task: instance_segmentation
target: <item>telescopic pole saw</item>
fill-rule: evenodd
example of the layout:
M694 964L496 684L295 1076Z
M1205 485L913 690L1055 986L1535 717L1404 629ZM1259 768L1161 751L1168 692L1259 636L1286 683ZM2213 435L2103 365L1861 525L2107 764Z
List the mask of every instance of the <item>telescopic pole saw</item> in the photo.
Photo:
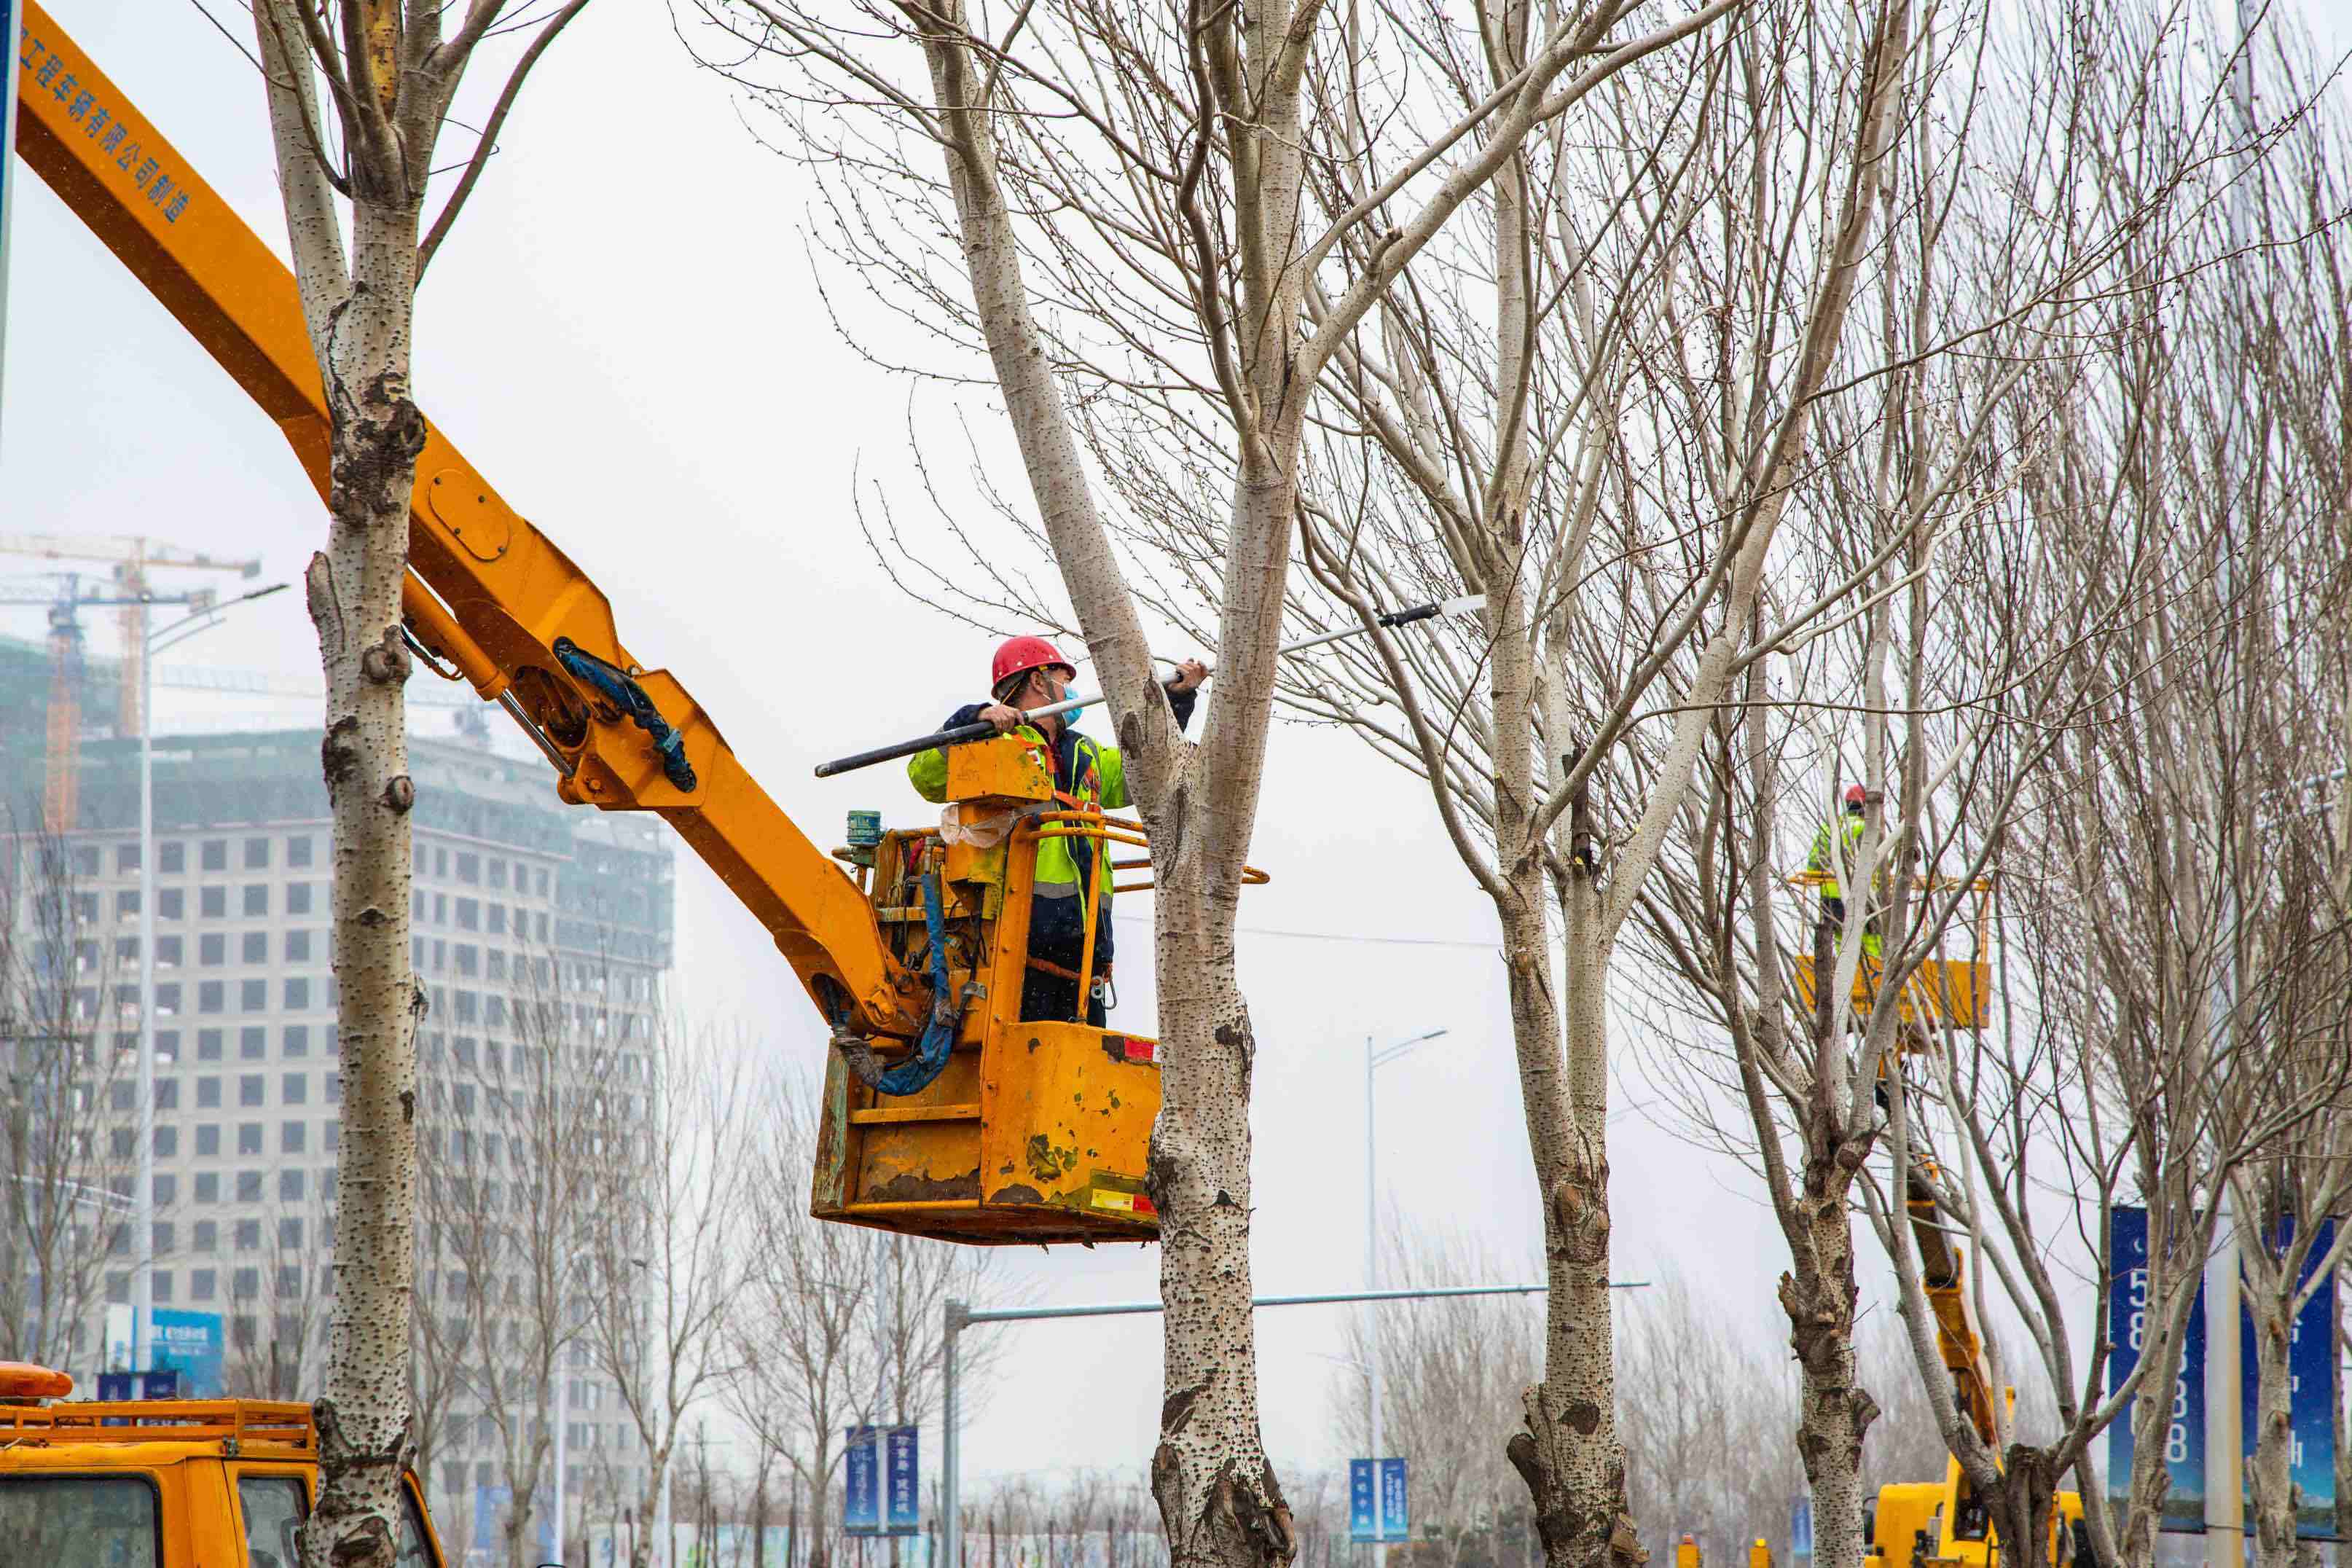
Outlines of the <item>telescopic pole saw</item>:
M829 777L923 752L985 740L998 734L995 726L982 720L951 729L910 739L819 764L814 771L818 778ZM1374 617L1377 626L1392 628L1418 622L1473 612L1484 606L1484 595L1471 595L1384 613ZM1277 658L1365 634L1370 628L1360 626L1308 637L1280 646ZM1074 697L1025 712L1024 718L1033 720L1060 714L1102 702L1100 693Z

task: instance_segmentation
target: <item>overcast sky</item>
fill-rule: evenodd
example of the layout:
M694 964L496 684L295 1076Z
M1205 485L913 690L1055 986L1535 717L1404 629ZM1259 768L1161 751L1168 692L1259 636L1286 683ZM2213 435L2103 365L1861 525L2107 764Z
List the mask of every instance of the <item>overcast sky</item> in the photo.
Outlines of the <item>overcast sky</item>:
M917 730L979 694L990 641L908 599L866 550L851 512L856 474L924 511L906 460L910 387L850 353L824 311L803 233L811 191L803 172L758 146L723 81L693 68L663 7L616 0L589 8L541 64L468 211L436 261L419 300L415 383L419 403L504 493L604 585L635 656L678 673L763 784L820 843L836 842L845 810L877 806L899 825L932 816L894 768L817 783L813 763ZM1286 727L1276 740L1254 858L1274 879L1247 896L1242 974L1258 1028L1255 1283L1264 1293L1349 1289L1363 1278L1364 1037L1451 1032L1381 1075L1382 1198L1414 1226L1471 1233L1531 1279L1538 1237L1489 913L1446 847L1421 788L1340 735ZM144 534L187 547L260 554L272 579L291 579L323 535L320 505L274 428L43 185L28 179L17 193L0 455L0 512L12 531ZM1160 1395L1157 1322L1135 1317L1016 1327L993 1398L967 1431L967 1474L1108 1466L1138 1475L1153 1442ZM284 251L258 85L251 66L192 3L52 0L75 36L274 248ZM1676 1142L1635 1110L1612 1128L1619 1278L1677 1268L1702 1283L1730 1331L1780 1339L1778 1233L1738 1168ZM747 1023L772 1050L818 1063L824 1031L763 933L681 847L677 994L693 1015ZM1264 1313L1259 1330L1265 1440L1279 1463L1330 1464L1338 1326L1330 1308ZM1155 1250L1017 1251L1003 1260L1037 1300L1070 1304L1153 1296ZM260 604L177 657L314 680L316 646L296 594ZM317 721L303 702L222 701L159 692L159 725ZM1144 1029L1151 1016L1144 928L1122 925L1120 1020ZM39 610L0 611L0 632L38 637ZM854 312L855 327L905 343L907 328ZM856 281L827 272L835 302L859 310ZM239 6L206 0L233 30L248 25ZM92 652L110 653L111 625L92 625ZM31 574L39 563L0 560L0 577Z

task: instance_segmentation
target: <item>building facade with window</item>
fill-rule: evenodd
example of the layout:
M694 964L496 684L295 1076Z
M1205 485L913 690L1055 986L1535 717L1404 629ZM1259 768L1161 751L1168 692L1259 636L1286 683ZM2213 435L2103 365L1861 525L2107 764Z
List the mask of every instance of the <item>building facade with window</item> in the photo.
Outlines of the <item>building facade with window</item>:
M230 1391L288 1396L313 1392L325 1350L340 1097L330 920L333 851L315 730L159 739L155 743L154 1305L222 1316ZM674 856L669 833L656 818L564 806L542 762L502 757L472 745L411 739L414 809L413 960L428 1007L420 1026L420 1133L440 1170L458 1170L484 1144L467 1126L483 1060L502 1061L527 1033L517 997L538 996L538 1033L595 1043L599 1073L645 1077L674 933ZM71 875L76 1010L121 1063L135 1061L139 1018L140 847L136 742L86 742L78 826L63 840ZM568 1391L572 1498L585 1500L603 1484L632 1497L641 1459L614 1391L576 1360ZM473 1515L509 1484L486 1421L458 1396L443 1423L429 1483L436 1513L477 1535ZM108 1171L119 1173L136 1154L133 1072L111 1072ZM443 1306L464 1275L430 1253L418 1260L421 1307ZM127 1230L107 1261L106 1299L118 1308L131 1298ZM20 815L27 770L16 768ZM496 1175L467 1190L497 1193Z

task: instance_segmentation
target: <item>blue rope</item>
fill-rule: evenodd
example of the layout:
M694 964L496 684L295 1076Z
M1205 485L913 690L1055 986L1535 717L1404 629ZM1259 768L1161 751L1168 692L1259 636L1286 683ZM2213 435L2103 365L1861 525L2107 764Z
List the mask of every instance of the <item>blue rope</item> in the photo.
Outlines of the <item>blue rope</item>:
M698 783L693 767L685 755L683 737L663 717L638 682L616 667L579 648L570 638L559 637L551 650L568 673L591 687L628 715L652 740L668 782L682 791L692 792Z
M934 995L931 1017L915 1052L868 1081L878 1093L899 1096L914 1093L930 1085L947 1067L957 1032L960 1014L950 986L942 903L943 871L936 871L922 882L925 921L930 951ZM836 1037L849 1033L850 1010L845 994L832 1009Z

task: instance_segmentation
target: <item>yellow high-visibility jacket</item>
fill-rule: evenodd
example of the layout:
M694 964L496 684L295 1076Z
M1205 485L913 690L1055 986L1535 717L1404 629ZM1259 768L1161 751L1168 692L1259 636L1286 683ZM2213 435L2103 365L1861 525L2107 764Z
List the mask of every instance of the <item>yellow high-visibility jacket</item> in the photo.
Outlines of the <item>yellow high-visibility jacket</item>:
M1864 833L1865 818L1859 813L1844 813L1841 818L1824 823L1817 832L1808 861L1808 869L1826 878L1818 889L1823 899L1836 900L1843 895L1835 876L1842 864L1852 864ZM944 762L940 773L944 778Z
M1081 733L1065 728L1058 747L1036 727L1024 723L1008 732L1053 758L1056 790L1080 803L1110 812L1130 805L1118 749L1100 745ZM1095 876L1107 909L1112 879L1108 855L1098 855L1091 842L1074 837L1053 837L1038 841L1035 878L1035 895L1047 898L1076 896L1083 886L1078 858L1093 860ZM934 748L918 753L908 761L908 782L926 801L944 802L948 764L944 750ZM960 709L941 728L953 728L977 720L981 704Z

